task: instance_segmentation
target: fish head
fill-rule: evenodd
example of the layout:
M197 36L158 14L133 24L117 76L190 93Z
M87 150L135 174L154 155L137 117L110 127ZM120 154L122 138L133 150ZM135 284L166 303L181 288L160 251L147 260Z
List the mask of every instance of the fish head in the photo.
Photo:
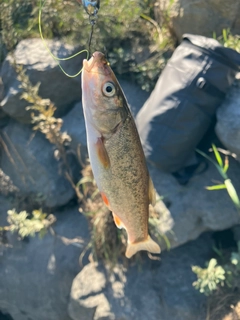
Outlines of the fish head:
M82 92L83 106L86 119L103 137L114 133L118 127L126 118L129 111L127 106L126 99L116 78L104 54L100 52L95 52L92 56L90 60L83 60L82 85Z

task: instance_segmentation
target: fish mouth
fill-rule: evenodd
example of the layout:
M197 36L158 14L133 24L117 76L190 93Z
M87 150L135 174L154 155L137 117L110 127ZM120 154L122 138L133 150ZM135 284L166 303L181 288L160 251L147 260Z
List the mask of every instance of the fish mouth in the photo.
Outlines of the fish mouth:
M106 58L104 54L100 52L94 52L92 56L89 60L84 59L83 62L83 69L90 73L100 73L106 75L110 74L110 68L109 63Z

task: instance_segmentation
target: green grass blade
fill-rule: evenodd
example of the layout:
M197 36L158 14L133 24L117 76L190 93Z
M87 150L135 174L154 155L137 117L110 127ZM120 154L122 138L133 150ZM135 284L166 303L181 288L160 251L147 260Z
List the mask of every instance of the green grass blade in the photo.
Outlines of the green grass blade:
M229 164L228 157L225 158L225 163L223 169L224 173L226 173L227 172L229 168Z
M224 42L227 42L228 38L227 40L228 36L227 38L227 29L223 29L222 34L223 34L223 38Z
M81 178L77 184L76 183L76 187L78 187L83 184L88 183L92 183L93 181L94 180L90 177L86 176L86 177Z
M226 185L224 184L220 184L218 185L204 187L208 190L217 190L226 189Z
M206 154L200 150L198 149L196 149L197 152L204 157L214 164L214 166L218 168L219 166L215 163L213 159L211 158Z
M229 195L231 199L237 208L240 209L240 203L239 198L235 189L230 179L228 179L224 181L225 184Z
M167 236L164 234L163 234L160 236L164 239L166 246L167 250L170 250L171 249L171 245L169 240Z
M223 168L223 164L222 159L219 152L214 144L212 144L212 148L217 161L220 167Z
M228 178L222 167L216 163L213 159L203 152L201 150L197 149L195 150L201 155L207 159L216 167L220 174L223 178L225 181Z

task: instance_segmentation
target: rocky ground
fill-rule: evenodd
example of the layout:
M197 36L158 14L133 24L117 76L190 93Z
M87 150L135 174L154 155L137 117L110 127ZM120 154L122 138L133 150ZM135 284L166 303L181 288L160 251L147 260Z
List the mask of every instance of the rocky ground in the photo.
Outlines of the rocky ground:
M150 166L150 172L157 191L164 199L158 203L158 213L160 220L158 227L160 233L169 239L172 251L164 251L167 243L163 240L161 244L163 251L159 260L150 260L144 252L131 261L120 260L111 270L100 263L90 262L91 256L88 247L90 239L89 225L84 215L80 213L71 184L65 179L58 162L53 156L54 151L53 147L40 132L33 134L29 113L25 109L28 103L19 99L22 91L10 62L11 58L7 57L0 72L3 81L0 119L1 135L1 147L0 166L4 173L9 176L20 197L28 197L34 203L40 203L50 212L54 213L57 219L53 227L55 233L49 233L42 239L35 237L19 241L18 236L7 233L0 248L0 318L7 314L14 320L87 320L95 319L138 320L144 319L179 320L206 320L207 300L191 286L196 277L191 270L192 265L203 265L212 256L213 232L230 228L239 224L239 216L226 191L209 191L204 188L213 181L222 179L215 167L210 164L208 170L200 175L196 175L186 186L181 186L173 176ZM80 100L81 94L79 79L68 79L59 71L58 66L50 57L44 54L41 41L32 39L21 42L15 52L15 59L25 67L32 83L41 80L40 93L44 98L51 98L57 106L57 115L63 119L63 128L72 138L69 148L73 149L71 162L76 182L80 177L81 167L75 156L80 142L83 159L87 156L85 129ZM135 116L149 95L129 80L119 79ZM16 205L12 195L4 192L5 177L1 186L0 209L0 225L6 225L6 212ZM239 163L236 159L230 159L229 175L238 192L240 188L238 176L240 172ZM50 46L58 56L64 56L76 51L76 48L53 42ZM75 65L65 66L70 70L76 70L81 63L78 59ZM219 126L225 117L223 110L218 112ZM238 155L236 148L239 144L236 139L234 152ZM232 118L236 123L238 119L234 112ZM223 131L226 137L225 126Z

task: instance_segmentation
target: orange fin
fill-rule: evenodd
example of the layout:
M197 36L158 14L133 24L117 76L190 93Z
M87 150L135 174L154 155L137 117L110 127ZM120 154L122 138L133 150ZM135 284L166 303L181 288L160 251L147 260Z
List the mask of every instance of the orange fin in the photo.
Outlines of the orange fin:
M156 242L152 240L150 236L148 234L148 237L146 241L135 243L128 243L127 249L125 254L127 258L130 258L139 251L144 250L148 251L152 253L160 253L161 251L160 247L159 246Z
M113 217L115 224L117 227L117 228L122 229L124 226L122 222L118 216L112 212Z
M103 142L102 138L98 138L98 139L95 145L96 145L97 152L98 158L103 166L106 168L109 168L110 166L110 160L107 151Z
M108 199L105 193L104 192L100 192L102 198L105 205L109 208L110 208L109 200Z
M153 205L151 206L155 206L156 202L156 193L151 177L149 177L149 203Z

